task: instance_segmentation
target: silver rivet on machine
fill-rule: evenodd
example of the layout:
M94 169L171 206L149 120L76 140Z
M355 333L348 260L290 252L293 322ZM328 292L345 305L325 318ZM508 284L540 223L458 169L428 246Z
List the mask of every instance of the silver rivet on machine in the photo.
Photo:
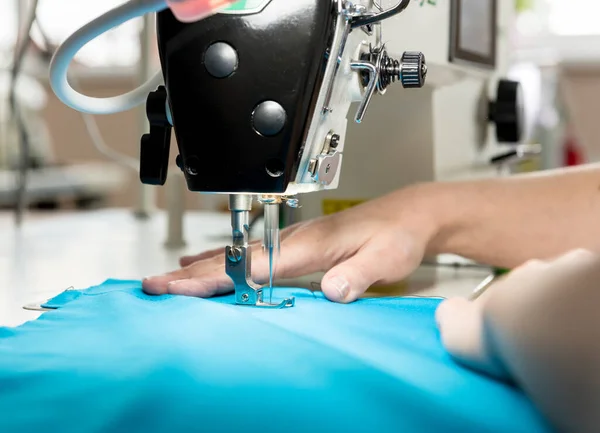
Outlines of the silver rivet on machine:
M286 121L286 111L280 104L274 101L264 101L256 106L252 115L252 125L255 131L261 135L266 136L275 136L284 128Z
M209 74L216 78L225 78L230 76L237 70L238 64L238 56L236 50L228 44L224 42L215 42L206 51L204 57L204 65Z
M241 252L238 248L234 247L228 250L228 258L231 262L236 263L240 261L242 256Z

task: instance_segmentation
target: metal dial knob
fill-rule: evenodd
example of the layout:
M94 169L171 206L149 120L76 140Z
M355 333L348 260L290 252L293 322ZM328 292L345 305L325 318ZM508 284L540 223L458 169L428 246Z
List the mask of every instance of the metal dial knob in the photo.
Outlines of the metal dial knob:
M400 64L400 80L404 88L420 88L424 86L427 73L427 67L424 54L420 52L406 51L402 56Z
M496 125L496 138L499 143L518 143L522 138L525 120L525 112L522 87L519 82L505 79L498 80L496 101L489 101L488 120Z

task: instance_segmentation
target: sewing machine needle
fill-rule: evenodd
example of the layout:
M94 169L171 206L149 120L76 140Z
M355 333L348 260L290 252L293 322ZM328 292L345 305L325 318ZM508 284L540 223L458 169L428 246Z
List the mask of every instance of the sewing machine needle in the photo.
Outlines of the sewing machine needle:
M275 271L279 255L279 203L270 203L264 205L264 239L263 243L265 249L268 254L269 266L269 304L272 300L273 284Z
M269 303L272 303L273 282L273 270L274 266L273 265L273 246L269 247L269 290L270 288L269 295Z

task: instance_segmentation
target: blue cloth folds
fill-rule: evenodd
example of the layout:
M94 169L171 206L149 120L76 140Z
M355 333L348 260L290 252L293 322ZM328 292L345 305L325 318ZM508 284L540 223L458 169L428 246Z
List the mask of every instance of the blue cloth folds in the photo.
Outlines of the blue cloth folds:
M0 433L36 433L44 431L93 433L268 432L547 433L551 431L526 397L516 388L456 365L441 346L433 315L439 300L418 298L364 299L345 306L327 301L322 294L298 289L278 289L275 297L296 296L296 307L279 311L233 306L233 296L203 299L169 295L154 297L142 293L140 281L109 280L97 287L66 291L45 304L57 309L17 328L0 328Z

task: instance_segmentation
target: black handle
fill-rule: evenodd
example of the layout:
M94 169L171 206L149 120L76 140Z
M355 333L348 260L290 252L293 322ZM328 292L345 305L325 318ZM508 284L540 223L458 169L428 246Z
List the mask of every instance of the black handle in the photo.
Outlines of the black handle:
M145 134L141 137L140 154L140 179L143 184L154 185L164 185L167 179L169 160L171 133L172 127L167 116L167 94L164 86L159 86L156 91L149 94L146 104L146 114L150 124L150 130L149 134Z

